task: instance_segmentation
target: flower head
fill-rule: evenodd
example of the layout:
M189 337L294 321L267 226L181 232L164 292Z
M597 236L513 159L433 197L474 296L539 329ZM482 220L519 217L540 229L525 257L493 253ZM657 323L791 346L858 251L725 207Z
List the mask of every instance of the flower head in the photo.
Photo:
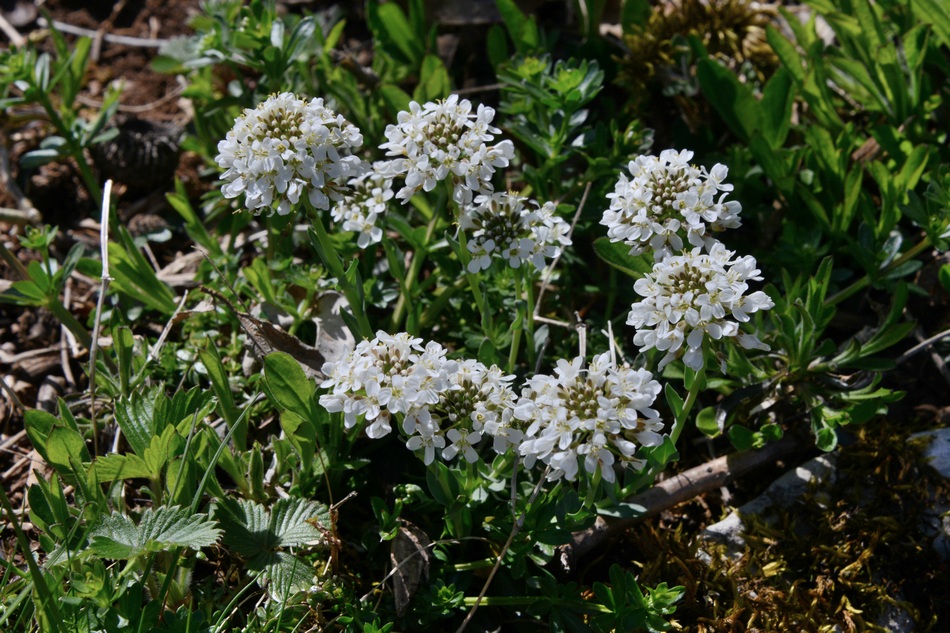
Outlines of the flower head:
M556 257L564 247L570 245L569 225L554 213L555 205L550 202L540 205L534 201L510 192L477 195L473 204L464 207L460 219L460 229L471 232L467 246L473 257L467 268L473 273L489 267L493 257L501 258L514 268L519 268L524 262L530 262L538 271L543 269L547 260Z
M584 456L584 468L591 475L599 471L604 480L615 481L613 466L616 460L637 467L643 465L635 456L637 445L654 446L662 441L660 434L663 424L657 411L650 407L662 389L649 371L614 365L608 352L595 356L587 369L582 367L583 359L579 357L571 361L559 360L554 375L536 375L530 379L516 405L513 415L529 425L519 450L529 468L538 460L552 467L548 479L565 478L572 481L577 475L579 458Z
M713 341L736 336L740 345L749 348L769 349L754 336L740 333L738 324L750 320L750 314L773 307L774 303L763 291L757 291L747 295L749 280L761 280L754 257L746 256L733 259L734 253L716 241L706 255L699 246L686 253L669 257L655 264L652 271L634 283L634 289L644 299L632 305L627 322L637 330L633 342L643 350L654 348L667 352L660 364L660 369L678 356L685 343L686 348L684 362L696 371L704 365L702 346L707 336Z
M684 238L693 246L710 245L713 240L708 234L709 230L718 231L739 226L740 203L724 200L733 187L723 182L728 172L726 165L716 164L710 171L688 163L694 154L690 151L665 150L658 156L639 156L627 166L632 177L621 174L614 191L606 197L611 200L609 209L604 212L601 224L608 226L608 237L615 242L622 242L630 246L632 255L652 250L657 262L673 252L683 251Z
M451 94L447 99L422 105L411 101L409 111L399 112L396 124L387 126L385 132L388 142L379 146L393 158L389 163L389 175L405 177L405 185L395 196L406 203L418 190L432 191L438 182L450 178L453 182L455 199L460 203L470 202L474 192L491 191L490 181L496 169L506 167L514 154L513 144L507 140L490 145L500 130L490 125L495 110L480 104L474 114L470 102Z
M422 347L422 340L403 333L394 335L378 332L375 339L361 342L354 351L339 361L325 364L323 370L327 377L321 386L332 390L320 397L320 404L330 412L343 412L346 429L356 426L362 415L368 437L375 439L391 433L393 415L400 419L409 450L422 451L425 464L431 463L439 450L446 461L460 456L471 462L477 460L476 446L485 437L493 437L493 449L501 454L521 441L520 422L512 416L516 398L509 384L514 376L506 376L495 365L490 368L475 360L454 361L446 358L446 349L433 341Z
M330 200L340 200L347 180L358 174L362 162L350 153L362 146L362 136L357 128L325 106L321 98L307 102L288 92L270 96L255 109L246 109L218 146L216 161L225 171L220 178L228 182L221 188L225 198L234 198L244 195L247 208L272 213L275 209L281 215L287 215L302 195L306 195L315 208L328 210Z
M334 220L342 225L343 230L358 232L357 244L361 248L365 248L371 244L380 242L382 235L382 229L376 225L377 220L386 212L387 204L393 197L392 180L375 168L366 168L363 174L348 180L349 190L340 201L332 208L331 213Z

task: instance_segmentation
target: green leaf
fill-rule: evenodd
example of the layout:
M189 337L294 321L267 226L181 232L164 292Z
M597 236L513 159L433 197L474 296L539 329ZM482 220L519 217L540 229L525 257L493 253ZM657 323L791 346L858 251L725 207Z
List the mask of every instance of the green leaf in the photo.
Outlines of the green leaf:
M181 547L196 549L216 544L222 533L213 520L204 514L192 514L189 509L178 506L163 506L156 509L149 508L145 510L137 526L129 516L116 512L106 517L91 533L90 550L99 557L113 559L130 559L145 553L165 551Z
M748 141L754 131L763 129L763 123L759 105L750 87L740 82L734 73L712 59L700 60L697 66L697 75L703 92L732 131L742 140Z
M82 463L88 462L90 458L89 452L81 435L75 430L61 426L58 426L52 429L46 441L46 447L49 463L63 474L69 473L79 476L86 474L81 469Z
M133 454L124 455L113 453L97 458L92 465L92 471L100 483L137 478L152 478L152 472L141 457Z
M682 415L684 404L684 400L679 395L671 384L670 382L665 385L664 391L667 402L672 412L674 420L679 419Z
M499 12L518 53L523 55L531 53L539 47L540 39L536 21L533 16L530 17L521 11L514 0L496 0L496 5Z
M747 451L755 447L755 433L748 428L738 425L732 425L729 429L727 434L734 447L739 451Z
M261 504L250 500L223 499L217 504L214 514L224 530L227 545L243 556L252 557L267 551L274 551L280 548L311 544L324 545L331 523L328 507L315 501L291 497L278 500L269 510Z
M134 393L131 397L118 399L115 404L114 413L116 420L129 445L136 454L143 458L151 442L152 437L157 433L155 422L155 407L156 393L153 391Z
M718 408L714 406L702 408L697 414L696 421L696 426L702 433L711 438L715 438L722 433L724 427L725 417L725 410L720 417Z
M387 52L401 58L413 67L417 67L421 61L425 51L422 39L414 32L401 7L395 3L378 4L377 0L372 0L366 4L367 12L367 22L379 42L390 45L385 47Z
M783 146L791 124L791 113L795 98L794 80L790 72L780 66L764 88L760 107L762 123L761 133L770 146L775 150Z
M239 424L240 414L235 404L229 379L221 361L218 350L213 344L199 353L199 358L204 365L208 373L212 388L218 400L218 410L230 429ZM235 445L243 449L246 445L247 424L244 420L234 432L233 437Z
M282 603L286 601L295 594L307 591L314 583L316 579L315 571L310 563L301 558L282 551L278 551L254 557L247 564L248 569L254 572L260 572L258 579L259 584L266 587L271 598Z
M175 183L175 193L166 194L166 198L170 206L183 218L186 233L195 242L203 247L213 257L219 257L224 254L217 240L210 235L191 204L184 186L180 179L176 178Z
M441 59L435 55L428 54L424 57L420 72L420 79L413 94L413 100L422 103L446 98L451 91L451 84L448 72Z
M378 93L392 114L395 115L399 112L404 111L408 111L410 102L413 100L407 93L397 86L392 84L382 84L376 88Z
M639 279L647 273L652 272L654 264L652 255L648 253L637 255L630 255L630 247L619 242L612 242L609 238L601 237L594 241L594 250L602 260L635 279Z
M313 380L308 379L300 365L293 357L283 352L273 352L265 357L263 363L263 376L267 389L267 394L272 397L281 408L292 412L304 419L309 420L314 416L311 407L312 396L315 391L316 386Z
M118 241L109 243L110 270L114 278L113 283L117 288L149 307L167 315L172 314L177 306L175 296L170 287L159 279L148 260L140 253L128 231L123 226L119 226L116 233Z
M923 22L932 25L934 32L942 42L944 47L950 47L950 6L943 0L911 0L910 5L913 12L916 17Z

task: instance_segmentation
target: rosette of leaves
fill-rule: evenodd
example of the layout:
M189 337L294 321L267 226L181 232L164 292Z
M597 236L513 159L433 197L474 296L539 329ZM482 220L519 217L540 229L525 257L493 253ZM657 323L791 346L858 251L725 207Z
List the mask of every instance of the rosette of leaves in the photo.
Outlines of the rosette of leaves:
M635 101L643 100L651 93L650 86L657 82L661 83L665 94L677 94L686 91L691 83L690 76L684 73L683 60L689 53L689 40L694 37L700 41L711 56L717 58L733 69L751 70L760 81L777 63L777 59L765 36L765 29L776 17L775 7L748 0L676 0L656 5L648 15L643 15L639 21L634 17L624 24L624 41L629 51L621 60L618 83L630 93Z
M267 590L272 599L284 602L292 595L307 590L317 582L312 563L289 550L293 548L324 547L329 543L331 520L329 508L319 502L292 497L278 500L270 509L257 502L248 500L223 499L216 504L214 515L225 532L224 541L233 552L246 559L246 568L256 576L257 583Z

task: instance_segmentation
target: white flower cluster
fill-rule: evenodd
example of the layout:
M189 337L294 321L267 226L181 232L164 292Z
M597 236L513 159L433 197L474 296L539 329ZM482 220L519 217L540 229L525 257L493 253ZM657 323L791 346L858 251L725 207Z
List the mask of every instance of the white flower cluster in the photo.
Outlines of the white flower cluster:
M674 251L683 251L683 236L693 246L709 245L712 240L706 232L738 227L741 207L737 201L724 201L733 186L723 182L729 169L724 165L718 163L710 170L689 164L694 152L688 151L665 150L658 156L639 156L627 166L633 179L621 174L614 191L606 197L611 200L609 209L605 211L601 223L608 227L608 236L611 241L625 243L631 247L631 253L638 255L649 250L653 251L655 260L659 261Z
M638 445L655 446L663 442L659 431L664 427L658 412L650 407L662 389L649 371L615 366L607 352L594 357L587 370L583 369L583 359L578 357L571 361L559 360L555 372L556 376L536 375L530 379L515 408L515 417L529 425L519 450L529 468L537 459L552 467L547 479L575 480L581 456L586 470L591 476L598 470L605 481L615 482L614 462L618 461L638 467L644 464L634 456Z
M472 256L468 268L469 272L475 273L490 266L492 257L496 256L506 261L512 268L519 268L524 262L529 262L539 271L544 268L546 259L557 257L564 247L571 244L569 225L554 213L555 205L550 202L541 205L535 201L510 192L477 195L473 203L463 208L459 223L461 230L472 230L467 246Z
M336 204L330 212L334 221L341 224L343 230L358 232L357 244L361 248L380 242L382 237L382 229L377 226L377 221L386 211L388 201L393 198L392 179L385 176L374 166L371 168L367 167L363 174L349 180L347 184L350 188L341 201Z
M432 191L439 182L451 177L454 187L454 199L461 204L469 202L475 192L492 191L491 179L496 169L507 167L514 154L513 143L507 139L491 146L494 136L501 131L490 124L495 115L492 108L480 104L473 115L471 102L452 95L443 101L427 103L421 106L416 102L411 102L409 110L398 113L397 124L387 126L385 132L388 142L380 145L393 159L389 162L387 176L403 176L406 184L395 196L406 203L418 190Z
M287 215L305 193L315 208L328 210L330 200L341 200L345 182L360 172L361 160L350 153L362 146L363 138L357 128L325 106L321 98L307 102L288 92L270 96L255 109L246 109L218 146L217 164L226 170L220 177L228 182L221 189L226 199L245 195L245 204L251 210L265 210L272 214L275 204L279 215Z
M390 433L393 413L400 415L409 450L422 451L425 464L432 463L438 448L443 459L450 460L461 454L469 463L477 460L476 445L485 437L493 437L493 447L500 454L520 442L521 435L512 416L515 398L509 383L513 378L494 366L488 367L474 360L457 361L446 359L446 349L433 341L422 347L422 340L405 333L390 335L380 331L373 340L360 342L353 351L339 361L326 363L322 369L328 378L321 385L333 391L320 397L320 404L329 412L343 412L346 429L355 427L361 416L367 421L366 433L371 438L380 438Z
M750 314L774 307L773 301L761 290L745 295L749 288L747 280L762 280L752 255L733 259L734 252L727 250L723 244L715 242L706 254L700 246L682 255L670 256L654 265L652 272L635 282L634 289L644 299L632 305L627 322L637 330L633 342L644 350L654 348L667 352L660 364L660 369L676 357L685 343L686 347L684 362L694 370L699 370L704 364L702 345L706 335L715 340L733 337L745 348L769 349L754 336L740 333L738 323L750 321Z

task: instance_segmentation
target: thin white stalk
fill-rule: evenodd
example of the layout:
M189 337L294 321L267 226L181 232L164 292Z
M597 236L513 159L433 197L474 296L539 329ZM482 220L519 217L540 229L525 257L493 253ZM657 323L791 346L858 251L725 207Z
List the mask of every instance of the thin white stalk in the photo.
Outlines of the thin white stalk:
M100 225L100 246L102 266L101 286L96 309L90 349L90 369L89 373L91 404L91 422L96 453L98 454L98 434L96 428L96 359L103 307L105 298L111 278L109 274L108 239L109 217L111 202L111 192L113 183L111 179L106 181L103 193Z

